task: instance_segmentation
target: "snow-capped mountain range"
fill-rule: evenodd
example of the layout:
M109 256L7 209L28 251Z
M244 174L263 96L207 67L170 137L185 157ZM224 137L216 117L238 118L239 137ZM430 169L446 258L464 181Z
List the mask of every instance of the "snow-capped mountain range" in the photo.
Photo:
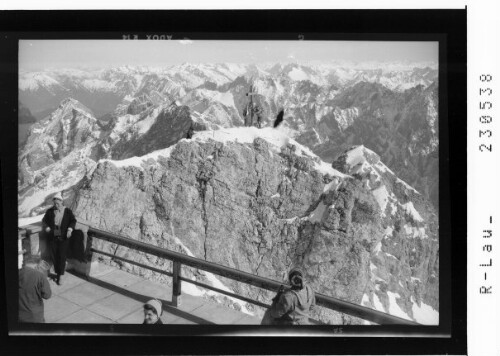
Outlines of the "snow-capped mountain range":
M137 215L118 218L102 227L107 230L128 223L134 234L206 259L277 279L286 273L287 264L276 264L271 261L299 259L311 269L325 272L314 283L322 292L420 322L435 324L439 309L438 290L439 285L437 223L439 127L437 66L430 64L361 64L331 62L302 64L185 64L164 68L124 67L102 70L56 70L37 73L22 73L19 79L19 104L23 113L30 112L37 118L19 152L19 216L24 217L38 215L48 208L55 193L63 190L68 203L75 204L77 212L99 225L107 213L106 196L122 211L127 211L128 195L146 199L130 212ZM263 110L263 128L244 127L243 108L248 104L250 87L253 99ZM213 240L218 236L233 236L226 255L245 256L234 265L207 243L209 235ZM276 255L290 243L295 244L294 252L304 244L310 247L301 254ZM248 216L252 224L239 226L231 216L233 210ZM230 289L264 300L269 296L256 296L242 287L230 284ZM276 129L271 128L277 113L284 109L284 122ZM345 248L342 253L329 248L332 238ZM206 234L202 249L195 238L201 230ZM217 211L230 219L221 223L215 218ZM191 126L196 132L191 140L184 139ZM348 271L342 267L348 260L357 267ZM225 207L248 199L255 199L240 206ZM206 206L215 209L212 223ZM319 313L318 317L326 321L333 316ZM235 231L226 230L226 225L236 224ZM142 231L149 221L155 228ZM155 204L153 215L144 215ZM324 279L334 273L338 280ZM235 241L248 241L248 245L241 246ZM325 246L334 256L324 255ZM278 235L283 241L275 241L270 237ZM187 241L178 236L192 236ZM170 206L174 200L179 207Z
M280 63L258 65L232 64L184 64L166 68L122 67L103 70L57 70L40 73L23 73L19 78L20 105L27 106L32 113L44 113L50 107L57 107L68 97L85 105L87 113L97 119L101 138L96 158L108 156L126 158L127 152L137 155L146 153L149 147L159 147L137 139L148 131L162 109L173 104L187 107L184 123L178 130L186 130L193 121L196 129L213 129L243 126L243 109L248 102L248 89L253 88L253 100L263 108L264 126L271 125L279 109L285 109L284 125L292 137L310 148L325 161L332 161L351 144L363 144L380 153L382 158L404 179L421 191L437 205L437 153L438 149L437 88L437 67L429 63L387 63L383 65L372 63L343 63L333 62L316 64ZM182 137L183 133L179 131L171 137ZM141 145L146 145L142 151L136 149ZM32 134L36 135L40 128L35 128ZM50 117L58 116L51 112Z
M345 87L363 81L380 83L392 90L401 91L420 84L426 86L430 85L437 77L437 66L431 63L379 63L377 67L372 63L341 63L334 62L317 64L297 64L299 63L258 65L252 64L192 64L186 63L165 68L152 68L123 66L117 68L94 70L72 69L59 69L40 72L21 72L19 79L19 100L39 119L46 115L48 110L54 109L64 98L73 97L92 109L97 117L110 113L127 95L137 96L145 92L156 92L167 98L171 95L181 97L191 90L200 87L214 88L230 83L240 76L256 79L273 78L278 81L290 81L295 82L307 80L319 86L330 86Z

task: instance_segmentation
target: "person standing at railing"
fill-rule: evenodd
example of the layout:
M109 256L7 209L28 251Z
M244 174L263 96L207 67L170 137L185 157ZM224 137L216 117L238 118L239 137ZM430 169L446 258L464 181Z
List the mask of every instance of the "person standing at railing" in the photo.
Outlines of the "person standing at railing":
M269 314L272 319L271 324L276 325L309 325L309 313L315 305L315 294L311 287L304 282L304 274L301 268L295 267L289 273L289 280L291 287L290 289L280 288L280 290L273 300L273 303L269 311Z
M144 304L144 320L143 324L147 324L151 325L154 324L158 325L159 324L163 324L162 319L161 321L160 317L162 313L162 303L157 299L153 299Z
M38 263L33 260L26 260L24 266L19 271L19 303L18 318L19 322L40 323L44 323L44 304L43 299L49 299L52 294L49 282L48 283L46 271L49 266L43 260Z
M68 208L63 205L62 193L57 193L53 198L54 206L47 210L42 220L43 229L48 235L48 247L51 253L51 258L56 276L55 280L58 285L62 285L62 274L64 276L69 240L77 222L73 212Z

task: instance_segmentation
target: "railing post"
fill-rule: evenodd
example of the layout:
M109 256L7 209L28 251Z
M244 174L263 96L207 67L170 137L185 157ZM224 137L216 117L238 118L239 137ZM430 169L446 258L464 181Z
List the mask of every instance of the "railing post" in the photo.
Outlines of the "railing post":
M172 299L172 303L174 307L178 307L181 303L181 278L180 280L181 272L181 263L178 261L174 261L173 264L173 280Z

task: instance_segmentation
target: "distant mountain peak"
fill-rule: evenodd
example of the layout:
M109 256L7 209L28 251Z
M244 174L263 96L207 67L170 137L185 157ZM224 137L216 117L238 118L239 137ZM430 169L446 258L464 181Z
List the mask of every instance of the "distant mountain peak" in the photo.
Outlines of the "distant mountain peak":
M66 98L66 99L62 100L58 108L51 116L52 119L56 118L65 117L67 112L74 110L78 112L95 120L93 112L87 107L77 100L70 97Z
M49 73L43 72L34 72L21 75L19 79L19 89L25 91L34 91L38 90L42 88L52 93L54 89L61 90L66 90L62 84L54 78Z

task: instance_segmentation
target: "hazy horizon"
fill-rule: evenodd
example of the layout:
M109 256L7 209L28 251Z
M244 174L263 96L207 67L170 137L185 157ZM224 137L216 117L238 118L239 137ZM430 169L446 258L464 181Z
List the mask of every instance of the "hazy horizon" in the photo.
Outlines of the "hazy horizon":
M310 62L345 61L358 63L369 62L407 62L411 63L424 62L432 62L438 64L438 42L333 41L296 41L202 40L54 40L21 40L19 44L19 70L28 72L64 68L95 68L129 66L159 67L176 65L184 63L231 63Z

